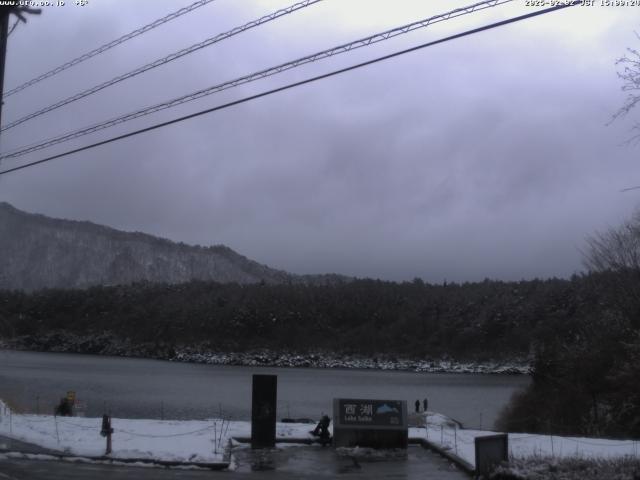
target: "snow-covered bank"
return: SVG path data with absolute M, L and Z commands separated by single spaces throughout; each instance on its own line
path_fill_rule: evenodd
M 213 463 L 228 460 L 229 443 L 233 437 L 249 437 L 251 431 L 249 422 L 233 421 L 217 418 L 195 421 L 173 421 L 124 419 L 112 418 L 113 437 L 113 449 L 110 459 L 143 459 L 195 463 Z M 85 457 L 99 457 L 105 454 L 106 440 L 100 434 L 102 418 L 58 417 L 46 415 L 31 415 L 14 413 L 0 400 L 0 435 L 33 444 L 56 452 Z M 295 438 L 308 439 L 312 438 L 309 433 L 313 426 L 308 424 L 289 424 L 277 423 L 277 436 L 281 438 Z
M 616 440 L 596 438 L 572 437 L 519 433 L 509 433 L 509 458 L 518 461 L 530 458 L 553 458 L 557 459 L 572 458 L 612 459 L 629 457 L 640 458 L 640 442 L 636 440 Z M 426 428 L 422 431 L 426 439 L 437 446 L 461 458 L 470 464 L 475 466 L 475 438 L 500 433 L 491 431 L 464 429 L 460 428 L 456 422 L 442 415 L 430 412 L 425 416 Z
M 640 471 L 640 460 L 629 457 L 610 459 L 576 458 L 564 458 L 537 457 L 524 459 L 515 459 L 507 466 L 500 466 L 491 476 L 491 480 L 542 480 L 546 479 L 561 480 L 636 480 Z
M 516 359 L 508 361 L 458 361 L 450 359 L 435 359 L 405 358 L 388 355 L 375 358 L 331 352 L 310 352 L 302 354 L 294 352 L 263 350 L 258 350 L 239 352 L 218 352 L 205 347 L 169 347 L 165 345 L 147 344 L 139 345 L 127 340 L 121 340 L 110 334 L 83 336 L 65 333 L 57 333 L 36 338 L 30 336 L 0 340 L 0 349 L 92 354 L 147 358 L 182 362 L 218 365 L 314 368 L 372 369 L 436 373 L 526 374 L 530 373 L 530 363 L 525 359 Z
M 222 365 L 325 368 L 375 369 L 435 373 L 481 373 L 504 374 L 528 374 L 530 369 L 529 364 L 514 362 L 510 363 L 500 362 L 461 362 L 440 359 L 430 360 L 399 358 L 372 358 L 347 355 L 341 355 L 330 352 L 302 354 L 282 352 L 262 351 L 235 353 L 200 352 L 189 349 L 185 349 L 176 352 L 175 357 L 171 360 Z

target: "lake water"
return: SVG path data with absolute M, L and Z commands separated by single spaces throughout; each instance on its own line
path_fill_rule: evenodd
M 411 412 L 416 399 L 428 398 L 429 410 L 443 413 L 463 423 L 465 427 L 491 428 L 502 407 L 507 404 L 512 394 L 528 385 L 530 377 L 472 374 L 438 374 L 389 371 L 242 367 L 178 363 L 154 360 L 54 353 L 21 352 L 0 350 L 0 397 L 27 411 L 51 414 L 55 405 L 67 390 L 75 390 L 78 399 L 86 403 L 88 417 L 101 415 L 106 407 L 114 417 L 143 418 L 203 419 L 221 414 L 236 419 L 249 419 L 251 406 L 251 380 L 254 373 L 278 375 L 278 417 L 306 417 L 317 419 L 323 413 L 331 414 L 332 398 L 373 398 L 407 400 Z

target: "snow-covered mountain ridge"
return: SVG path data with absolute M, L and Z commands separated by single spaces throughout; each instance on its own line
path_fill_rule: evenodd
M 195 280 L 246 284 L 263 282 L 273 284 L 295 282 L 322 283 L 345 279 L 338 276 L 298 276 L 257 263 L 222 245 L 206 247 L 188 245 L 138 232 L 126 232 L 88 222 L 56 219 L 19 210 L 7 203 L 0 202 L 0 288 L 31 291 L 46 288 L 85 288 L 97 285 L 117 285 L 143 281 L 175 284 Z

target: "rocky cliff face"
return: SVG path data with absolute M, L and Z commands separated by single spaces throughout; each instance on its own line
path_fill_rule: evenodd
M 178 283 L 193 280 L 210 280 L 219 282 L 256 283 L 260 282 L 273 283 L 308 281 L 312 277 L 298 277 L 254 262 L 224 246 L 202 247 L 185 245 L 145 234 L 124 232 L 91 223 L 56 219 L 21 211 L 6 203 L 0 202 L 0 289 L 34 290 L 44 288 L 84 288 L 95 285 L 126 284 L 139 281 Z

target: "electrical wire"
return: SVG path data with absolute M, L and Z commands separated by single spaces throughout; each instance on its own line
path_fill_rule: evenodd
M 118 38 L 84 54 L 30 80 L 10 90 L 3 94 L 3 99 L 12 95 L 46 79 L 54 76 L 61 72 L 81 63 L 112 48 L 147 32 L 196 9 L 206 5 L 215 0 L 199 0 L 188 6 L 180 9 Z
M 512 0 L 486 0 L 464 7 L 455 9 L 451 11 L 398 27 L 309 55 L 232 80 L 228 81 L 158 104 L 141 109 L 134 112 L 55 137 L 0 154 L 0 160 L 17 157 L 70 140 L 163 110 L 168 109 L 228 89 L 232 88 L 277 74 L 310 63 L 383 41 L 430 25 L 475 12 L 514 1 Z
M 520 21 L 581 4 L 583 0 L 574 0 L 567 3 L 493 23 L 409 48 L 330 72 L 289 84 L 207 109 L 131 132 L 71 150 L 39 160 L 1 171 L 0 175 L 6 174 L 54 160 L 66 156 L 147 132 L 203 115 L 244 103 L 276 93 L 331 77 L 419 50 L 449 41 L 503 26 Z
M 89 96 L 116 84 L 178 59 L 248 30 L 256 27 L 319 2 L 323 0 L 305 0 L 288 7 L 281 9 L 223 33 L 214 36 L 200 42 L 156 60 L 127 73 L 120 75 L 109 80 L 66 98 L 46 107 L 18 119 L 0 128 L 0 132 L 5 131 L 32 119 Z

